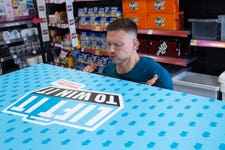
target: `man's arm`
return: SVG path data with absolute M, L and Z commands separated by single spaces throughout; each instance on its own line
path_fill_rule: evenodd
M 87 65 L 83 70 L 83 71 L 88 72 L 94 72 L 96 70 L 96 66 L 94 65 Z
M 156 74 L 155 74 L 152 79 L 148 80 L 146 83 L 147 85 L 151 85 L 150 86 L 155 84 L 158 79 L 158 75 Z

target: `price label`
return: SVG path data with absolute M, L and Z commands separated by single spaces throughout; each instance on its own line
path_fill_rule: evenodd
M 96 26 L 95 29 L 95 31 L 100 31 L 100 26 Z
M 95 53 L 95 55 L 100 55 L 100 51 L 98 50 L 96 50 Z
M 147 30 L 147 34 L 152 35 L 153 34 L 153 30 Z
M 191 40 L 191 43 L 189 43 L 193 46 L 196 46 L 197 42 L 197 40 Z

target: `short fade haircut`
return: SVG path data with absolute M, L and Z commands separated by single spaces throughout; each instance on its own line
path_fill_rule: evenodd
M 106 31 L 112 31 L 123 30 L 127 32 L 131 32 L 135 33 L 136 36 L 137 34 L 137 26 L 135 22 L 128 18 L 121 18 L 117 19 L 107 25 L 109 26 L 106 27 Z

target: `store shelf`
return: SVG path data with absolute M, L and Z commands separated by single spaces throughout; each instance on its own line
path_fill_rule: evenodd
M 105 26 L 95 25 L 96 26 L 90 25 L 79 25 L 78 28 L 79 29 L 89 30 L 94 31 L 99 31 L 100 32 L 105 31 L 106 27 Z
M 172 57 L 158 56 L 146 54 L 141 54 L 139 53 L 140 56 L 150 57 L 151 58 L 158 62 L 163 63 L 175 65 L 181 66 L 183 67 L 187 67 L 188 65 L 189 64 L 196 60 L 196 58 L 195 57 L 189 58 L 180 58 Z
M 138 29 L 138 33 L 141 34 L 155 35 L 166 36 L 184 37 L 189 37 L 187 36 L 191 33 L 189 31 L 175 30 L 161 30 L 145 29 Z M 94 31 L 101 31 L 99 32 L 105 31 L 106 27 L 105 26 L 95 25 L 97 26 L 87 25 L 79 25 L 78 29 L 82 29 Z
M 19 17 L 14 17 L 14 20 L 9 21 L 5 18 L 0 18 L 0 23 L 4 23 L 3 24 L 11 22 L 18 21 L 27 20 L 32 19 L 36 16 L 17 16 Z
M 182 58 L 172 57 L 158 56 L 146 54 L 143 54 L 139 53 L 140 56 L 150 57 L 151 58 L 158 62 L 163 63 L 175 65 L 186 67 L 191 63 L 197 59 L 195 57 L 189 58 Z M 108 52 L 106 51 L 96 50 L 88 48 L 84 48 L 80 51 L 93 54 L 99 56 L 108 56 Z
M 33 36 L 22 37 L 15 39 L 11 39 L 7 41 L 1 40 L 0 42 L 0 46 L 5 45 L 13 44 L 16 43 L 21 42 L 30 41 L 30 42 L 38 39 L 40 37 L 37 35 L 31 35 Z
M 10 60 L 16 59 L 26 56 L 34 55 L 41 52 L 40 50 L 36 51 L 38 50 L 34 50 L 31 52 L 25 52 L 21 54 L 14 55 L 6 57 L 0 58 L 0 62 L 4 62 Z
M 49 23 L 50 28 L 51 27 L 55 27 L 64 29 L 69 28 L 69 25 L 67 24 L 53 23 Z
M 138 29 L 138 33 L 141 34 L 156 35 L 165 36 L 169 36 L 184 37 L 188 37 L 188 36 L 190 33 L 190 31 L 176 30 L 163 30 L 147 29 Z
M 88 48 L 82 48 L 81 51 L 86 53 L 90 53 L 98 56 L 108 56 L 108 52 L 107 51 L 99 50 L 92 49 Z
M 32 20 L 21 20 L 23 21 L 18 21 L 8 22 L 0 23 L 0 28 L 11 27 L 23 25 L 28 25 L 26 24 L 32 23 Z
M 102 1 L 100 0 L 73 0 L 76 2 L 82 2 L 95 1 Z
M 193 46 L 206 47 L 221 48 L 225 48 L 225 42 L 221 41 L 217 41 L 203 40 L 199 40 L 193 39 L 190 41 L 190 45 Z
M 50 3 L 59 4 L 66 3 L 66 0 L 54 0 L 56 1 L 52 0 L 46 0 L 46 3 Z M 99 0 L 74 0 L 74 2 L 82 2 L 95 1 L 101 1 Z
M 11 44 L 19 42 L 23 42 L 24 41 L 23 38 L 18 38 L 16 39 L 12 39 L 8 41 L 0 41 L 0 46 L 3 45 Z
M 60 43 L 53 43 L 51 44 L 52 46 L 60 48 L 64 50 L 69 50 L 67 51 L 72 50 L 72 43 L 66 43 L 62 42 Z

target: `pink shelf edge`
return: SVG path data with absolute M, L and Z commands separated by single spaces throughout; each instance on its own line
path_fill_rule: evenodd
M 198 40 L 192 39 L 190 45 L 193 46 L 209 47 L 220 48 L 225 48 L 225 42 L 223 41 L 217 41 L 203 40 Z

